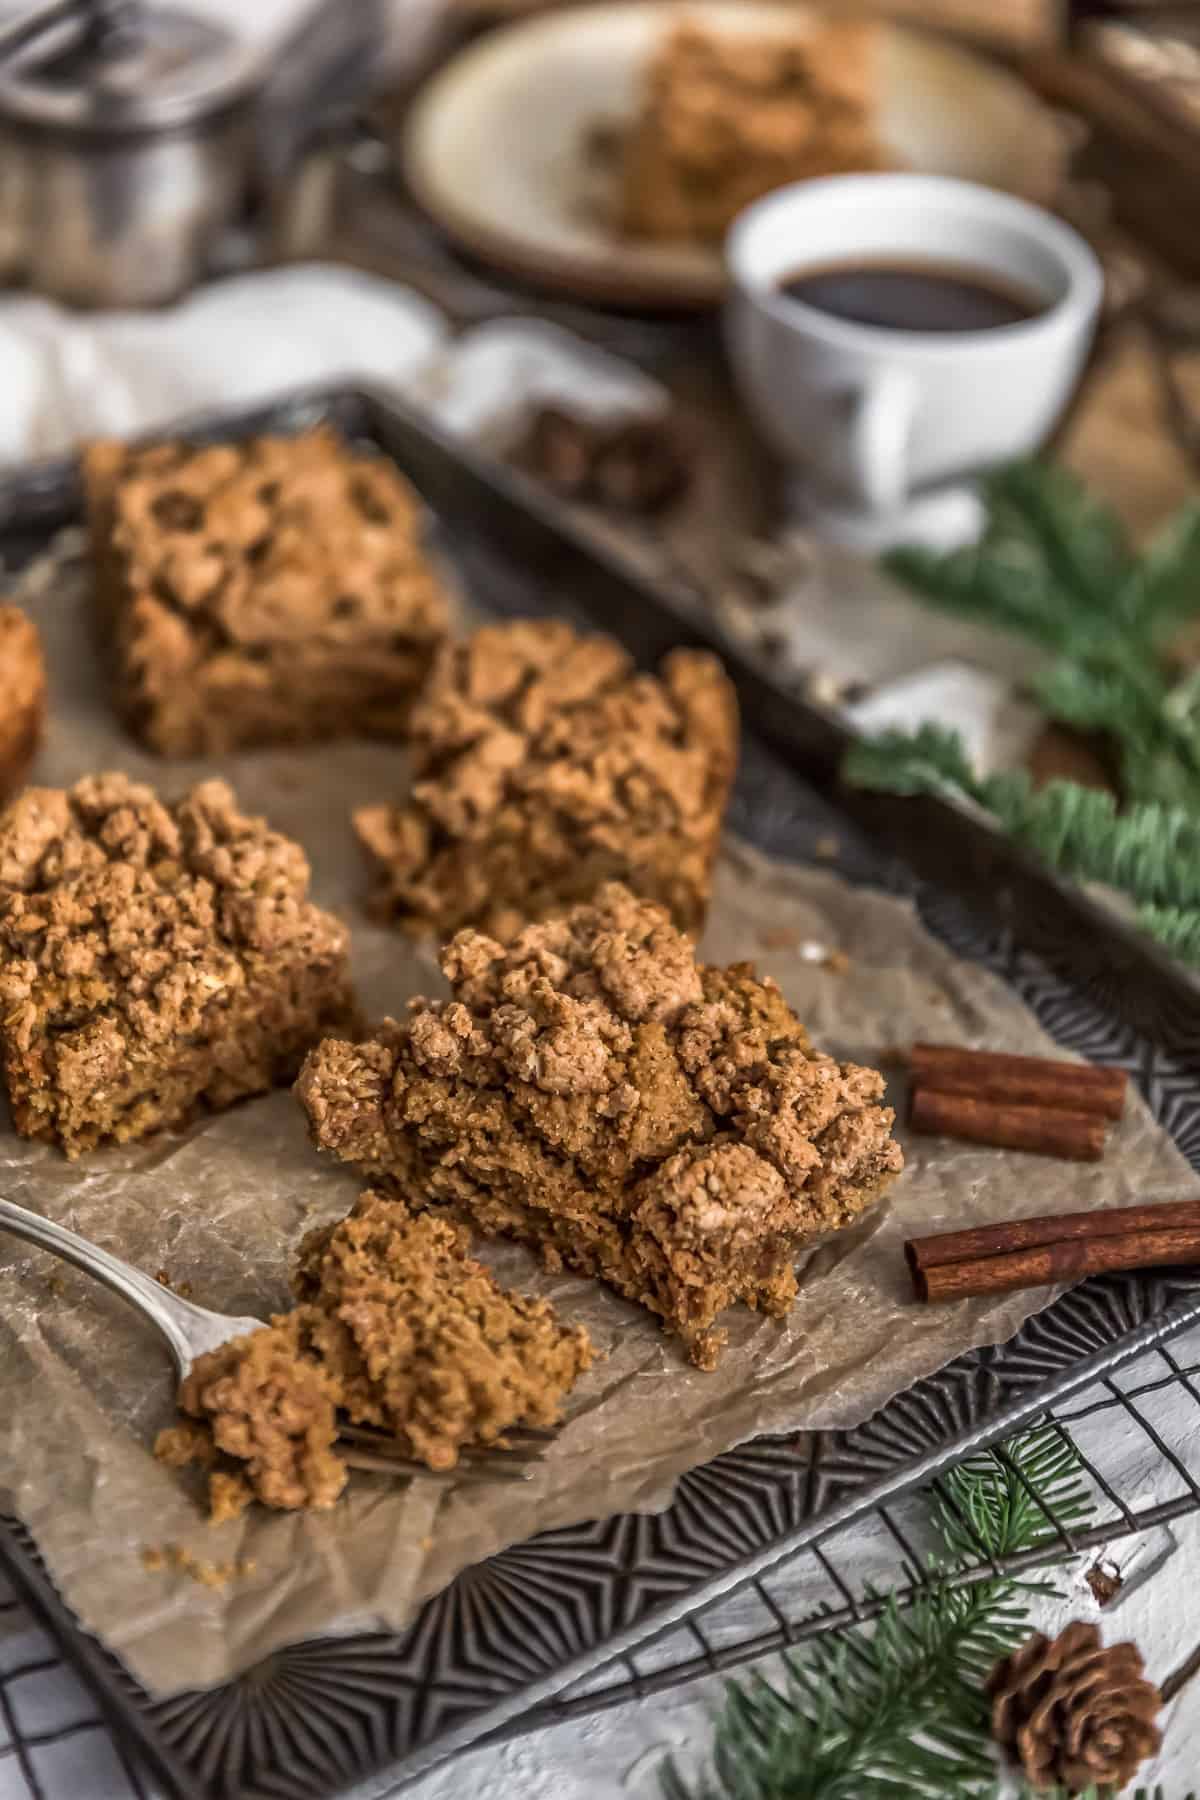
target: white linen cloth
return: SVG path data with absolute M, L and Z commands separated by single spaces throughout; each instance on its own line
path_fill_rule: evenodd
M 254 404 L 305 386 L 369 380 L 428 407 L 447 427 L 491 444 L 509 436 L 533 401 L 555 400 L 585 411 L 628 414 L 656 412 L 667 404 L 666 390 L 631 366 L 547 323 L 525 320 L 491 321 L 452 341 L 441 312 L 416 293 L 386 279 L 331 264 L 299 264 L 214 282 L 168 310 L 77 314 L 39 297 L 18 294 L 0 302 L 0 466 L 60 454 L 90 435 L 130 435 L 155 429 L 196 410 Z

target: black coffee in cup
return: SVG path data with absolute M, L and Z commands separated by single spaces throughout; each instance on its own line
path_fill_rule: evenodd
M 777 283 L 781 294 L 845 322 L 898 331 L 944 333 L 984 331 L 1027 321 L 1047 309 L 1048 302 L 993 271 L 957 264 L 880 258 L 847 260 L 800 269 Z

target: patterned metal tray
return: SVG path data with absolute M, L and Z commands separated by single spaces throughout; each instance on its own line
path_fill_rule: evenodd
M 1091 1281 L 1030 1321 L 1009 1345 L 972 1352 L 902 1395 L 858 1429 L 756 1441 L 684 1477 L 672 1506 L 659 1516 L 627 1515 L 542 1535 L 462 1574 L 403 1634 L 319 1640 L 281 1651 L 223 1688 L 155 1701 L 70 1617 L 18 1520 L 0 1518 L 0 1560 L 95 1691 L 116 1730 L 169 1790 L 196 1800 L 325 1800 L 356 1783 L 381 1794 L 481 1736 L 534 1718 L 562 1689 L 891 1497 L 926 1482 L 969 1449 L 999 1437 L 1200 1318 L 1200 1269 Z M 937 802 L 908 802 L 867 820 L 901 839 L 921 866 L 952 869 L 953 885 L 929 883 L 797 773 L 798 766 L 826 778 L 844 740 L 838 723 L 774 689 L 767 673 L 724 647 L 756 735 L 746 738 L 731 824 L 766 851 L 804 860 L 819 837 L 837 836 L 846 877 L 912 895 L 931 931 L 1006 978 L 1058 1041 L 1096 1061 L 1125 1066 L 1192 1163 L 1200 1168 L 1200 1007 L 1189 978 L 1090 903 Z M 423 490 L 474 598 L 497 613 L 579 611 L 621 635 L 642 658 L 707 634 L 690 596 L 661 594 L 590 543 L 559 509 L 370 395 L 320 394 L 190 427 L 187 435 L 214 438 L 265 428 L 293 431 L 322 417 L 392 453 Z M 0 481 L 0 552 L 10 564 L 79 514 L 78 470 L 58 462 Z

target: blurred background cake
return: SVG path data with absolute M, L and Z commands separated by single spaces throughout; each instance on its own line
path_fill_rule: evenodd
M 793 180 L 880 167 L 887 160 L 875 134 L 878 32 L 870 22 L 827 20 L 809 13 L 785 36 L 744 37 L 711 30 L 687 16 L 664 38 L 647 71 L 641 105 L 622 149 L 622 223 L 631 234 L 653 238 L 716 239 L 746 205 Z

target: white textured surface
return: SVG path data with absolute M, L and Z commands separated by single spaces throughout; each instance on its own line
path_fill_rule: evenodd
M 710 1678 L 641 1703 L 630 1704 L 463 1756 L 404 1791 L 413 1800 L 463 1800 L 511 1794 L 534 1800 L 660 1800 L 659 1772 L 664 1755 L 673 1754 L 685 1770 L 695 1769 L 711 1737 L 711 1719 L 722 1698 L 723 1680 Z M 1077 1618 L 1100 1621 L 1106 1643 L 1131 1639 L 1141 1647 L 1150 1677 L 1161 1683 L 1186 1661 L 1200 1641 L 1200 1607 L 1196 1604 L 1193 1574 L 1200 1556 L 1200 1514 L 1194 1513 L 1137 1539 L 1126 1536 L 1078 1559 L 1056 1578 L 1062 1598 L 1035 1602 L 1033 1624 L 1051 1634 Z M 1184 1490 L 1183 1478 L 1164 1469 L 1164 1460 L 1143 1429 L 1107 1410 L 1073 1427 L 1078 1442 L 1124 1500 L 1136 1510 L 1170 1498 Z M 1182 1800 L 1200 1770 L 1200 1683 L 1198 1676 L 1163 1714 L 1164 1753 L 1138 1773 L 1141 1782 L 1162 1781 L 1166 1800 Z M 1138 1404 L 1183 1465 L 1200 1479 L 1200 1400 L 1174 1388 Z M 874 1519 L 827 1544 L 831 1559 L 861 1582 L 868 1578 L 882 1586 L 897 1579 L 894 1544 Z M 771 1580 L 773 1595 L 795 1617 L 828 1592 L 814 1588 L 810 1598 L 799 1578 L 814 1571 L 804 1558 Z M 1100 1556 L 1117 1564 L 1126 1582 L 1115 1602 L 1100 1610 L 1083 1576 Z M 738 1596 L 701 1620 L 708 1641 L 719 1645 L 725 1620 L 737 1630 Z M 1154 1357 L 1118 1376 L 1122 1389 L 1162 1378 L 1166 1367 Z M 1177 1341 L 1171 1351 L 1184 1365 L 1200 1356 L 1200 1332 Z M 1071 1413 L 1107 1396 L 1099 1388 L 1070 1402 Z M 770 1677 L 779 1665 L 770 1657 L 756 1667 Z

